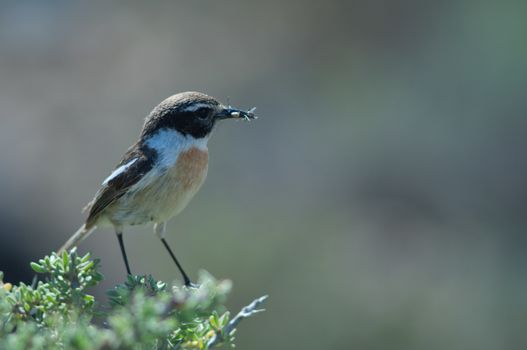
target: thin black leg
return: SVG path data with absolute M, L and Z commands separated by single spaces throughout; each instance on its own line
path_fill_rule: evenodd
M 121 251 L 124 261 L 128 275 L 131 275 L 131 272 L 128 261 L 127 256 L 124 245 L 122 234 L 122 232 L 116 232 L 120 247 Z
M 175 256 L 165 239 L 162 236 L 160 239 L 169 253 L 173 260 L 177 266 L 184 279 L 184 284 L 189 287 L 193 287 L 195 286 L 191 281 L 187 274 L 185 272 Z

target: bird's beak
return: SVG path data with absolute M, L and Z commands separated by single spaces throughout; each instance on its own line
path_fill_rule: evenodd
M 254 112 L 256 108 L 254 107 L 247 111 L 245 111 L 233 108 L 229 106 L 230 107 L 225 107 L 221 112 L 217 114 L 215 118 L 218 120 L 229 119 L 239 119 L 250 120 L 255 119 L 257 118 L 254 113 Z

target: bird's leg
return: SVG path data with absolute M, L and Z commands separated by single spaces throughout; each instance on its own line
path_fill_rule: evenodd
M 128 261 L 127 256 L 124 245 L 122 234 L 122 230 L 116 228 L 116 233 L 120 247 L 123 258 L 128 275 L 131 275 L 131 272 Z
M 163 223 L 158 223 L 154 224 L 154 231 L 157 236 L 158 236 L 165 247 L 174 261 L 183 277 L 185 286 L 190 287 L 199 287 L 190 281 L 190 279 L 183 269 L 181 265 L 178 261 L 164 237 L 166 225 L 165 222 L 161 222 Z

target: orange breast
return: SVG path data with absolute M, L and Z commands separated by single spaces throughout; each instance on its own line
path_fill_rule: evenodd
M 177 174 L 177 179 L 185 191 L 186 190 L 190 190 L 195 187 L 199 187 L 202 183 L 204 179 L 208 165 L 208 152 L 194 147 L 179 154 L 176 164 Z

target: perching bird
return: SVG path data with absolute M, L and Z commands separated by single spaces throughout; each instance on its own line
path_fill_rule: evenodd
M 105 179 L 95 197 L 85 208 L 89 213 L 85 222 L 58 251 L 62 252 L 76 246 L 97 227 L 114 226 L 127 272 L 131 274 L 122 236 L 124 226 L 153 223 L 155 232 L 161 240 L 179 269 L 187 286 L 192 285 L 191 280 L 181 266 L 165 239 L 165 222 L 182 211 L 199 189 L 206 178 L 208 166 L 208 156 L 207 141 L 217 121 L 225 119 L 255 119 L 254 110 L 244 111 L 225 106 L 210 96 L 197 92 L 182 92 L 166 99 L 153 109 L 146 119 L 138 141 L 130 147 L 109 177 Z

